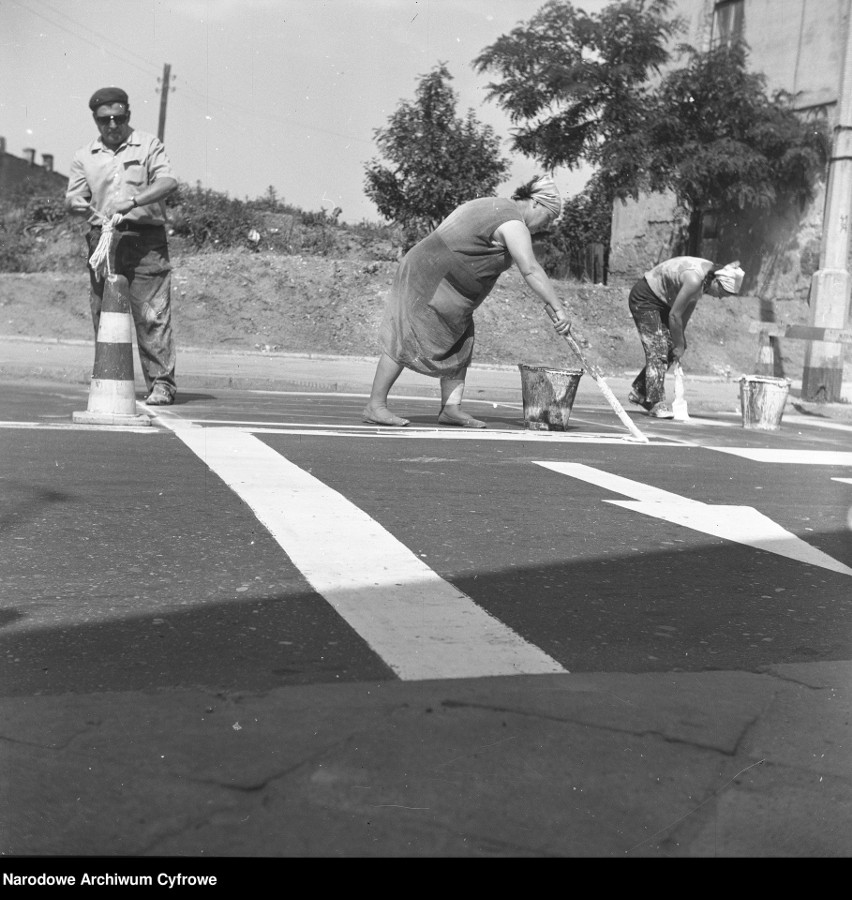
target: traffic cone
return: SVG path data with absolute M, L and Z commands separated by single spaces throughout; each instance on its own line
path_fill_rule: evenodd
M 760 332 L 759 339 L 759 349 L 754 374 L 762 376 L 774 376 L 775 372 L 775 368 L 774 349 L 772 339 L 764 332 Z
M 147 415 L 137 415 L 133 365 L 133 322 L 130 307 L 128 282 L 124 276 L 110 274 L 106 278 L 103 296 L 87 410 L 73 413 L 72 422 L 80 424 L 124 425 L 150 425 L 151 421 Z

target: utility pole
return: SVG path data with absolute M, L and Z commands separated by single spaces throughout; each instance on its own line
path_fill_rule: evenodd
M 163 77 L 162 75 L 160 93 L 161 93 L 159 117 L 158 135 L 159 141 L 164 141 L 164 137 L 168 94 L 170 89 L 170 64 L 164 64 Z
M 820 268 L 812 276 L 809 321 L 812 327 L 844 329 L 847 321 L 851 282 L 848 263 L 852 222 L 852 0 L 848 1 L 842 33 L 844 38 L 841 75 L 837 105 L 838 111 L 833 138 L 827 185 L 820 260 Z M 836 403 L 841 400 L 843 371 L 843 344 L 820 341 L 809 341 L 806 347 L 802 385 L 802 399 Z

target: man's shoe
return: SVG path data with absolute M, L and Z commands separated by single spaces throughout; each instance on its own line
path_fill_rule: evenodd
M 674 418 L 674 414 L 670 407 L 666 403 L 659 402 L 652 406 L 649 411 L 649 416 L 652 417 L 666 419 L 670 419 Z
M 144 402 L 148 405 L 172 405 L 174 402 L 174 395 L 169 392 L 163 385 L 156 384 Z

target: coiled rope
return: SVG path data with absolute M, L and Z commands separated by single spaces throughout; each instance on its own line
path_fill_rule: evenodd
M 106 276 L 111 276 L 113 273 L 111 269 L 111 245 L 115 235 L 115 227 L 124 219 L 121 214 L 115 213 L 108 219 L 102 214 L 95 210 L 102 220 L 102 231 L 97 245 L 89 259 L 89 264 L 98 280 L 102 280 Z

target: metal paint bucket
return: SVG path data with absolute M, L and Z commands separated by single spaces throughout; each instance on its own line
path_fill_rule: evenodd
M 530 430 L 562 431 L 566 430 L 579 382 L 584 370 L 564 370 L 524 364 L 519 364 L 522 383 L 522 395 L 524 418 L 524 427 Z
M 791 383 L 790 379 L 751 375 L 740 377 L 740 396 L 743 427 L 749 429 L 773 431 L 779 430 Z

